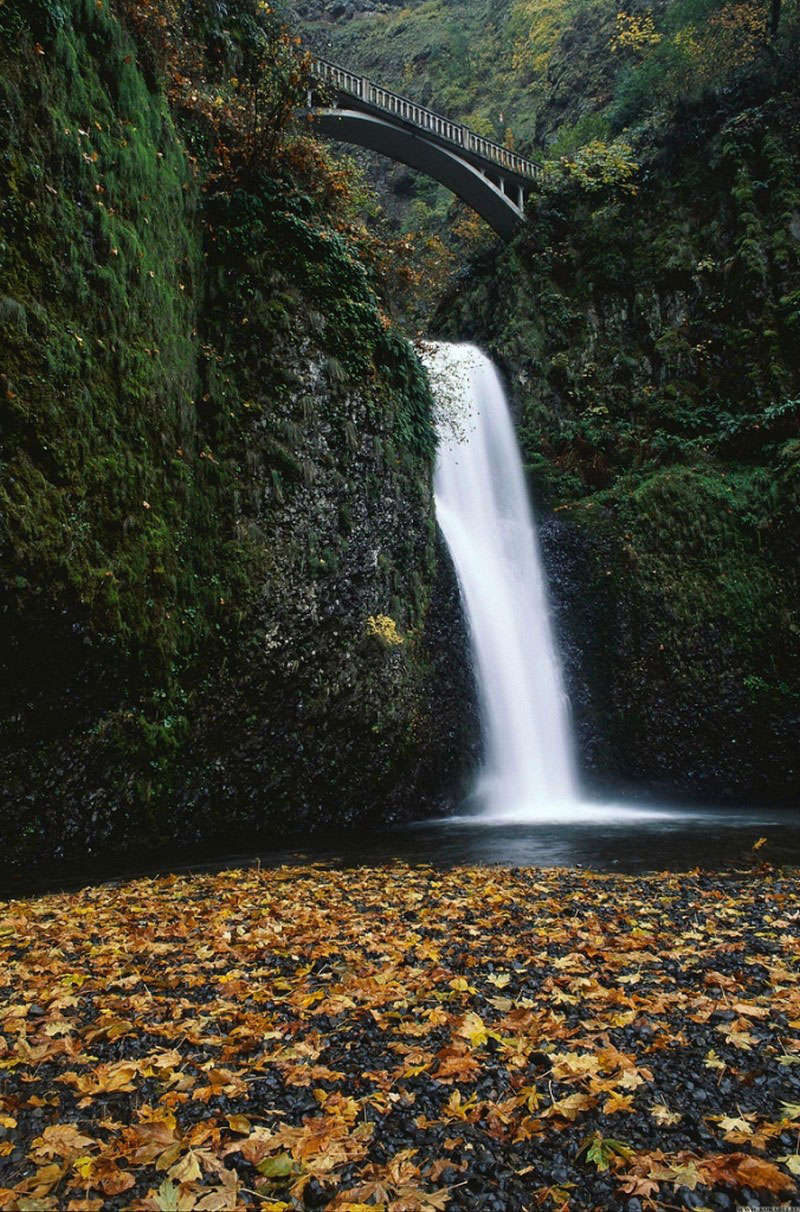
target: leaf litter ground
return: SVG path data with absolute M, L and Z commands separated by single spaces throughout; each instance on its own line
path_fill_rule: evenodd
M 311 867 L 149 879 L 0 904 L 3 997 L 0 1008 L 0 1209 L 140 1212 L 329 1209 L 333 1212 L 519 1212 L 536 1209 L 734 1208 L 796 1205 L 800 1128 L 800 876 L 795 872 L 614 876 L 571 870 L 438 869 L 397 865 L 346 870 Z

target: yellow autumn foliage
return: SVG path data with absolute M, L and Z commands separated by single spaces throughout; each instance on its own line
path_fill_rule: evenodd
M 600 140 L 594 140 L 575 151 L 571 157 L 563 157 L 558 165 L 552 166 L 560 169 L 566 177 L 573 179 L 583 189 L 592 192 L 608 187 L 614 187 L 623 193 L 634 195 L 639 191 L 634 178 L 639 168 L 633 154 L 633 150 L 630 145 L 619 139 L 610 143 Z
M 611 48 L 617 50 L 630 49 L 636 51 L 640 51 L 647 47 L 656 45 L 662 41 L 662 36 L 656 29 L 651 14 L 630 14 L 620 10 L 617 14 L 617 32 L 611 42 Z
M 399 646 L 405 643 L 405 638 L 398 630 L 396 622 L 388 615 L 381 614 L 374 616 L 370 616 L 367 620 L 367 633 L 376 637 L 389 646 Z

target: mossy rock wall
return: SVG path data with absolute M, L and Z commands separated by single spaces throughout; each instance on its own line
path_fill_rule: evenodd
M 38 2 L 0 8 L 0 408 L 2 412 L 0 571 L 0 779 L 7 859 L 140 847 L 162 840 L 243 834 L 426 811 L 453 785 L 470 732 L 457 595 L 436 543 L 430 483 L 433 443 L 427 385 L 411 348 L 387 326 L 355 255 L 289 181 L 264 178 L 250 191 L 207 184 L 197 166 L 201 135 L 179 125 L 139 50 L 107 5 Z M 391 616 L 402 644 L 369 634 L 369 618 Z M 454 689 L 442 708 L 434 683 L 445 673 Z
M 546 547 L 585 774 L 608 785 L 627 783 L 707 798 L 791 799 L 800 787 L 800 582 L 800 363 L 797 340 L 800 269 L 800 206 L 796 91 L 780 92 L 780 74 L 751 78 L 723 97 L 713 98 L 638 136 L 638 193 L 555 184 L 532 208 L 527 227 L 511 246 L 477 264 L 441 310 L 442 333 L 483 343 L 504 369 L 518 409 L 521 440 L 548 537 Z

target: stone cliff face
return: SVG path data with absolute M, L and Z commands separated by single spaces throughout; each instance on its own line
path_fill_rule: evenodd
M 290 179 L 262 176 L 248 189 L 205 180 L 195 158 L 203 139 L 178 123 L 141 48 L 102 5 L 37 3 L 0 8 L 0 392 L 3 414 L 0 556 L 0 779 L 6 859 L 38 859 L 132 849 L 177 839 L 262 839 L 287 829 L 425 813 L 456 787 L 473 735 L 457 593 L 436 537 L 431 496 L 433 437 L 428 386 L 412 349 L 385 321 L 355 251 Z
M 403 7 L 404 0 L 300 0 L 292 6 L 292 16 L 298 20 L 324 21 L 331 22 L 352 20 L 363 14 L 386 14 Z
M 337 381 L 307 342 L 282 351 L 281 366 L 295 379 L 278 412 L 253 418 L 246 447 L 252 471 L 241 491 L 237 525 L 269 553 L 246 636 L 201 710 L 197 768 L 185 800 L 192 821 L 213 817 L 257 823 L 268 805 L 269 822 L 281 830 L 396 820 L 445 808 L 464 774 L 474 741 L 466 643 L 454 578 L 433 521 L 429 468 L 408 456 L 363 393 Z M 293 486 L 265 482 L 263 468 L 269 465 L 276 422 L 283 434 L 298 428 L 290 449 L 300 471 Z
M 542 511 L 555 510 L 545 528 L 545 541 L 585 772 L 607 786 L 615 781 L 708 798 L 791 798 L 800 785 L 796 738 L 800 724 L 800 633 L 797 535 L 800 531 L 800 367 L 796 337 L 800 238 L 795 93 L 776 90 L 773 76 L 752 78 L 714 104 L 706 102 L 640 137 L 636 195 L 610 185 L 585 191 L 565 179 L 541 199 L 516 243 L 473 269 L 441 310 L 441 330 L 483 343 L 504 369 L 518 406 L 520 435 Z

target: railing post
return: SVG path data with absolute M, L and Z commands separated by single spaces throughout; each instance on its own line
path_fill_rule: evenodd
M 368 77 L 364 76 L 360 80 L 360 95 L 362 100 L 368 103 L 370 102 L 370 81 Z

